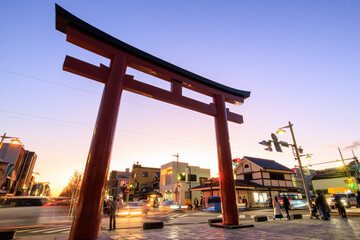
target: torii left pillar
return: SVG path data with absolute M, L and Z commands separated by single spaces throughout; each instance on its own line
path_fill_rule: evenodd
M 74 218 L 72 225 L 69 240 L 96 239 L 99 231 L 101 218 L 101 201 L 103 189 L 106 179 L 110 162 L 110 157 L 112 148 L 120 102 L 123 86 L 123 80 L 126 70 L 126 60 L 124 56 L 119 55 L 115 55 L 111 62 L 110 72 L 106 81 L 100 105 L 92 140 L 88 156 L 80 193 Z

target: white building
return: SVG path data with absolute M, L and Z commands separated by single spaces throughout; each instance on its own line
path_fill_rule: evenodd
M 200 191 L 194 192 L 190 192 L 189 189 L 199 185 L 210 178 L 210 169 L 201 168 L 197 166 L 191 166 L 190 167 L 188 163 L 172 161 L 161 166 L 160 181 L 160 192 L 163 196 L 163 200 L 172 200 L 181 204 L 192 204 L 196 196 L 199 200 L 202 194 Z

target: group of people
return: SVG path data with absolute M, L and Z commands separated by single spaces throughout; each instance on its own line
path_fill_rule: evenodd
M 281 209 L 281 205 L 277 196 L 275 196 L 272 204 L 274 209 L 274 220 L 279 218 L 280 219 L 284 218 L 283 217 Z M 290 202 L 286 196 L 283 196 L 283 206 L 287 216 L 288 221 L 289 220 L 291 219 L 290 216 L 289 212 L 290 208 Z
M 195 212 L 197 210 L 202 211 L 205 207 L 205 200 L 203 196 L 201 196 L 200 202 L 195 196 L 194 201 L 194 206 L 193 208 Z

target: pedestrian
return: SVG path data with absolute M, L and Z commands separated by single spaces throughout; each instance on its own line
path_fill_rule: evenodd
M 290 203 L 287 197 L 285 195 L 283 198 L 283 204 L 285 211 L 287 215 L 287 219 L 290 220 L 289 209 L 290 211 Z
M 201 208 L 200 210 L 203 211 L 201 210 L 205 209 L 205 198 L 204 200 L 203 196 L 201 196 L 200 204 Z
M 311 208 L 312 206 L 311 218 L 316 217 L 314 218 L 319 219 L 318 215 L 317 214 L 317 207 L 315 203 L 315 198 L 311 198 Z
M 273 208 L 272 202 L 272 198 L 270 196 L 268 199 L 269 208 Z
M 244 195 L 242 202 L 245 204 L 246 209 L 247 207 L 247 200 Z
M 110 215 L 109 230 L 115 230 L 116 228 L 116 215 L 118 204 L 117 198 L 115 197 L 110 206 Z
M 195 196 L 194 203 L 194 211 L 196 211 L 199 207 L 199 202 L 197 198 Z
M 315 203 L 316 207 L 318 207 L 320 213 L 324 221 L 325 220 L 329 220 L 329 219 L 326 209 L 326 203 L 327 205 L 325 197 L 324 198 L 323 194 L 318 193 L 317 199 L 316 199 Z
M 103 214 L 104 216 L 107 215 L 107 202 L 108 201 L 104 200 L 103 205 Z
M 360 208 L 360 191 L 358 191 L 356 197 L 357 204 L 357 208 Z
M 274 221 L 276 218 L 280 218 L 280 221 L 282 217 L 283 219 L 283 215 L 282 215 L 280 203 L 279 203 L 277 195 L 276 197 L 275 195 L 273 204 L 274 210 Z
M 339 195 L 335 195 L 335 206 L 338 210 L 339 216 L 340 214 L 342 218 L 347 218 L 346 213 L 345 207 L 344 206 L 341 200 L 341 197 Z
M 242 203 L 242 198 L 240 197 L 239 196 L 238 203 Z

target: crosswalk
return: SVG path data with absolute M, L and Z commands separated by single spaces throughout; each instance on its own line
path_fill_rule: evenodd
M 68 226 L 59 226 L 45 227 L 35 228 L 23 229 L 17 230 L 17 235 L 27 235 L 32 234 L 36 235 L 51 234 L 66 234 L 70 232 L 71 225 L 66 225 Z

